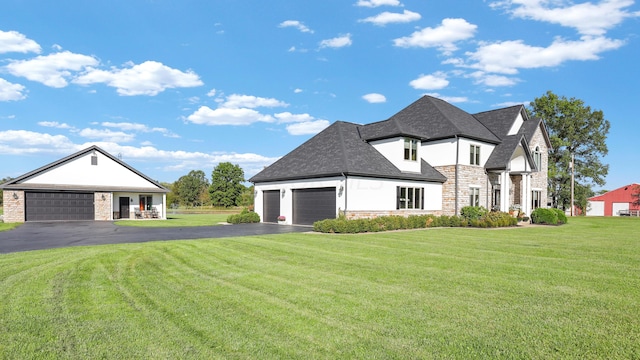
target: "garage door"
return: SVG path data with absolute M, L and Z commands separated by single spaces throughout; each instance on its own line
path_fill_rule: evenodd
M 47 192 L 25 192 L 25 199 L 26 204 L 25 209 L 26 221 L 67 221 L 94 220 L 94 193 L 88 193 Z
M 263 191 L 263 222 L 277 222 L 277 219 L 280 214 L 280 190 L 271 190 L 269 191 Z
M 330 188 L 298 189 L 293 191 L 293 224 L 311 225 L 316 221 L 336 218 L 336 190 L 334 186 Z

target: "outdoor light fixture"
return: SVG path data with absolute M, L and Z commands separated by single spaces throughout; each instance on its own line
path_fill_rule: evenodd
M 105 196 L 103 193 L 101 197 L 103 201 L 106 200 Z
M 13 198 L 17 200 L 18 198 L 18 196 L 16 192 L 14 190 L 13 194 Z
M 339 190 L 339 196 L 342 196 L 344 190 L 344 186 L 342 185 L 340 185 Z

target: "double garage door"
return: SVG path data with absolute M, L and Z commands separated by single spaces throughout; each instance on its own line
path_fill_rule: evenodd
M 336 190 L 334 186 L 329 188 L 294 189 L 292 192 L 293 204 L 293 224 L 306 225 L 311 225 L 316 221 L 333 218 L 336 218 Z M 273 191 L 265 191 L 263 199 L 264 204 L 263 215 L 264 217 L 263 222 L 276 222 L 277 218 L 280 214 L 280 199 L 281 201 L 280 191 L 275 190 Z
M 95 220 L 94 199 L 94 193 L 65 192 L 25 192 L 25 211 L 26 221 L 70 221 Z

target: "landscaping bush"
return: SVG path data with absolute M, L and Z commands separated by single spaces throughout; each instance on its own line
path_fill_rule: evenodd
M 469 226 L 481 228 L 517 226 L 517 219 L 504 212 L 490 212 L 486 211 L 483 216 L 477 219 L 469 220 L 460 216 L 412 215 L 406 217 L 397 215 L 389 216 L 385 216 L 369 219 L 362 219 L 348 220 L 343 217 L 318 221 L 313 224 L 314 231 L 325 233 L 355 233 L 387 231 L 405 229 L 417 229 L 435 227 L 464 227 Z
M 532 223 L 537 224 L 541 224 L 558 225 L 567 223 L 567 218 L 562 210 L 553 208 L 551 209 L 538 208 L 532 212 L 531 217 Z
M 227 221 L 227 222 L 232 224 L 249 223 L 256 223 L 260 222 L 260 218 L 258 214 L 249 210 L 245 208 L 240 214 L 236 214 L 228 216 Z
M 460 216 L 468 221 L 473 220 L 477 220 L 487 214 L 488 210 L 485 208 L 481 206 L 466 206 L 461 209 Z

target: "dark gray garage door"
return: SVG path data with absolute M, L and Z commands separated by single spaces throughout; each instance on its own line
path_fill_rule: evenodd
M 94 220 L 94 193 L 50 192 L 25 192 L 26 207 L 25 209 L 26 221 L 67 221 Z
M 263 194 L 263 222 L 277 222 L 277 219 L 280 214 L 280 190 L 271 190 L 269 191 L 264 191 Z
M 336 190 L 334 186 L 330 188 L 298 189 L 293 191 L 293 223 L 303 225 L 311 225 L 316 221 L 333 218 L 336 218 Z

